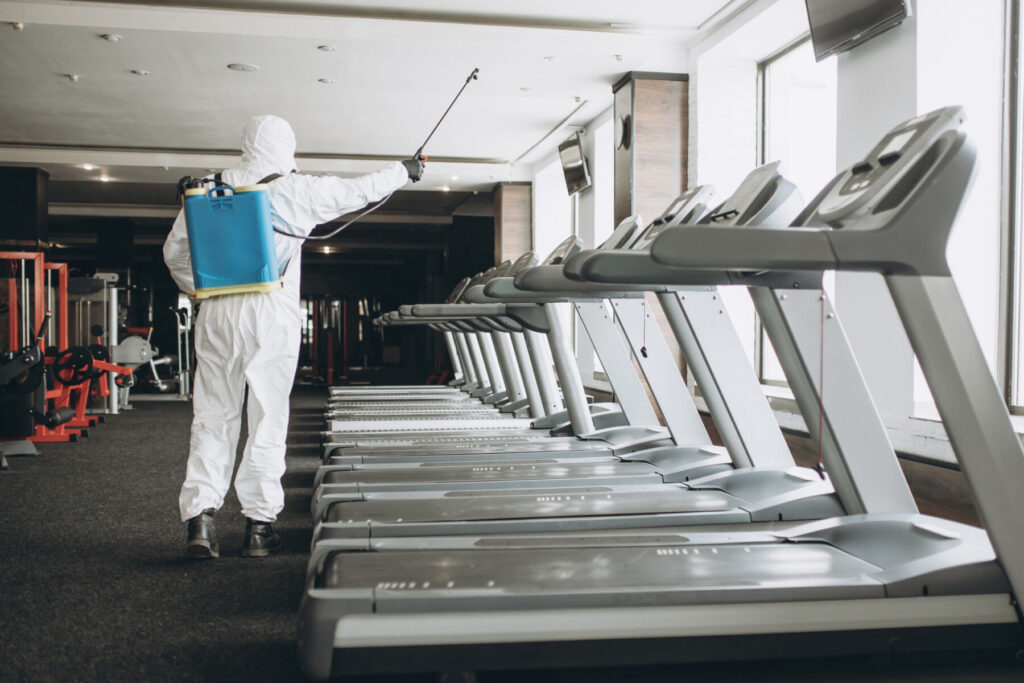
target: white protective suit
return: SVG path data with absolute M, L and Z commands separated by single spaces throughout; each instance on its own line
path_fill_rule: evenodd
M 286 265 L 283 288 L 274 292 L 227 295 L 204 300 L 196 321 L 195 342 L 197 359 L 189 460 L 179 499 L 181 520 L 188 520 L 208 508 L 220 508 L 231 483 L 246 385 L 248 389 L 248 437 L 234 485 L 245 516 L 257 521 L 273 522 L 284 505 L 284 495 L 280 480 L 284 472 L 289 401 L 300 344 L 299 278 L 302 240 L 275 234 L 275 246 L 279 265 Z M 397 161 L 374 173 L 351 179 L 295 174 L 295 136 L 288 122 L 276 116 L 252 117 L 243 130 L 241 163 L 221 173 L 223 182 L 233 186 L 251 185 L 276 172 L 283 176 L 267 186 L 273 226 L 294 235 L 308 235 L 314 227 L 387 196 L 408 182 L 408 171 Z M 164 258 L 174 280 L 184 293 L 195 290 L 185 220 L 180 212 L 163 247 Z

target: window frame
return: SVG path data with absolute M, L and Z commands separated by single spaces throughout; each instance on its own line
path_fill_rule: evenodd
M 768 108 L 768 99 L 770 95 L 768 72 L 771 65 L 812 41 L 810 31 L 804 33 L 757 62 L 756 104 L 757 110 L 756 158 L 759 166 L 767 163 Z M 754 315 L 754 368 L 761 385 L 788 388 L 788 382 L 765 377 L 765 334 L 763 324 L 755 310 Z
M 1024 222 L 1021 215 L 1021 210 L 1024 194 L 1019 186 L 1024 173 L 1024 149 L 1021 142 L 1024 135 L 1024 99 L 1024 85 L 1021 72 L 1022 40 L 1022 4 L 1020 0 L 1004 0 L 1004 82 L 1001 173 L 1002 177 L 1001 226 L 1000 329 L 1003 338 L 999 346 L 998 362 L 1004 397 L 1011 414 L 1024 415 L 1024 391 L 1017 391 L 1021 383 L 1018 378 L 1024 371 L 1024 359 L 1019 351 L 1024 340 L 1021 329 L 1024 318 L 1020 307 L 1024 304 L 1024 251 Z

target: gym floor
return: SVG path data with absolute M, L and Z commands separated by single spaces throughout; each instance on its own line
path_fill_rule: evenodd
M 311 534 L 310 491 L 318 459 L 325 390 L 298 386 L 293 394 L 287 473 L 284 477 L 286 507 L 275 526 L 283 538 L 283 552 L 262 560 L 240 557 L 244 521 L 232 492 L 217 518 L 221 558 L 199 562 L 183 558 L 184 526 L 177 517 L 177 494 L 186 461 L 191 405 L 177 402 L 137 402 L 131 411 L 112 417 L 77 444 L 42 444 L 38 456 L 12 458 L 10 469 L 0 476 L 0 681 L 301 681 L 293 640 Z M 920 662 L 855 659 L 694 665 L 621 669 L 489 673 L 477 678 L 489 682 L 666 681 L 1024 681 L 1024 669 L 1012 661 L 958 657 L 947 660 L 932 655 Z M 432 676 L 404 680 L 436 680 Z

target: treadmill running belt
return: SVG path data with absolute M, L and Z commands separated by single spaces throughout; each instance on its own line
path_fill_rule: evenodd
M 456 593 L 464 591 L 479 598 L 487 594 L 532 600 L 535 607 L 544 606 L 544 591 L 605 591 L 602 601 L 606 604 L 646 603 L 645 591 L 669 588 L 688 595 L 681 602 L 714 602 L 722 598 L 735 599 L 712 589 L 737 587 L 766 588 L 799 587 L 799 591 L 816 592 L 814 588 L 838 586 L 864 587 L 860 594 L 884 598 L 882 583 L 870 577 L 881 569 L 826 544 L 753 544 L 710 546 L 563 548 L 426 551 L 396 551 L 384 553 L 337 553 L 327 560 L 323 577 L 324 587 L 373 588 L 377 601 L 404 593 L 445 598 L 443 605 L 457 609 Z M 628 595 L 609 591 L 626 590 Z
M 557 441 L 547 434 L 538 434 L 527 437 L 515 434 L 513 439 L 496 436 L 443 437 L 437 441 L 390 438 L 363 441 L 358 437 L 353 441 L 346 439 L 344 434 L 331 434 L 337 438 L 325 442 L 328 447 L 333 443 L 343 444 L 355 443 L 357 447 L 371 448 L 386 447 L 409 447 L 411 452 L 418 455 L 438 453 L 454 449 L 479 448 L 479 453 L 498 453 L 508 450 L 505 446 L 511 447 L 519 445 L 527 446 L 531 452 L 541 451 L 548 452 L 590 450 L 607 451 L 610 445 L 603 441 L 588 441 L 567 439 Z M 489 446 L 480 444 L 498 444 Z
M 324 483 L 382 484 L 405 482 L 428 482 L 497 481 L 591 477 L 634 476 L 660 476 L 651 466 L 644 463 L 595 463 L 537 464 L 530 463 L 494 464 L 483 464 L 472 466 L 430 467 L 417 467 L 386 469 L 363 469 L 328 472 L 323 478 Z
M 364 419 L 355 420 L 331 420 L 330 431 L 351 432 L 413 432 L 417 431 L 426 432 L 481 429 L 486 430 L 519 429 L 529 429 L 533 419 L 524 419 L 506 418 L 477 421 L 469 419 L 426 420 Z
M 625 492 L 613 492 L 609 490 L 545 491 L 526 494 L 489 491 L 462 491 L 448 494 L 443 498 L 375 498 L 368 501 L 349 501 L 333 503 L 329 508 L 327 522 L 401 522 L 468 521 L 590 516 L 614 516 L 643 514 L 721 512 L 739 508 L 742 501 L 719 491 L 696 491 L 670 485 L 662 485 Z

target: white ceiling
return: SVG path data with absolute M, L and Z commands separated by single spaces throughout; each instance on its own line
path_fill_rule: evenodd
M 193 171 L 230 166 L 244 121 L 256 113 L 276 113 L 290 120 L 296 130 L 302 170 L 350 174 L 375 169 L 383 158 L 404 158 L 416 150 L 473 68 L 480 67 L 480 80 L 471 84 L 425 151 L 435 159 L 419 189 L 435 189 L 443 184 L 462 189 L 489 189 L 496 181 L 514 178 L 523 165 L 553 147 L 569 125 L 582 125 L 611 105 L 611 85 L 628 70 L 686 71 L 687 46 L 744 3 L 733 0 L 518 0 L 514 3 L 477 0 L 401 0 L 390 2 L 331 0 L 206 0 L 202 2 L 85 2 L 0 0 L 0 164 L 41 164 L 56 180 L 94 178 L 104 172 L 116 181 L 166 182 Z M 238 62 L 259 65 L 259 72 L 243 73 L 225 67 Z M 123 37 L 115 43 L 101 38 L 111 32 Z M 78 167 L 86 162 L 99 166 L 92 172 Z M 149 76 L 133 75 L 132 69 L 148 70 Z

